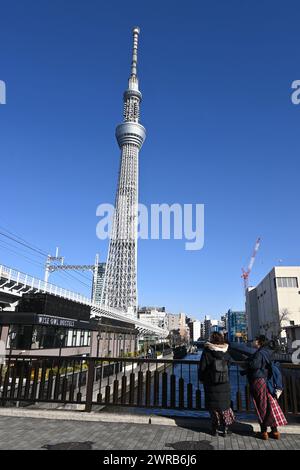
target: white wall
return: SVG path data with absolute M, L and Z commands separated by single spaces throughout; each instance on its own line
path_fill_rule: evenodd
M 200 338 L 201 334 L 201 322 L 199 321 L 194 321 L 193 324 L 193 336 L 192 340 L 195 341 L 196 341 Z
M 263 280 L 254 288 L 250 288 L 247 294 L 247 300 L 246 305 L 249 331 L 248 335 L 251 340 L 258 334 L 265 334 L 269 337 L 276 336 L 280 327 L 280 316 L 286 310 L 288 314 L 288 320 L 281 323 L 281 326 L 288 326 L 291 321 L 295 321 L 295 325 L 300 324 L 300 267 L 286 267 L 281 266 L 273 268 Z M 298 287 L 276 287 L 274 279 L 279 277 L 294 277 L 298 279 Z M 285 331 L 282 331 L 281 335 L 282 339 L 286 336 Z

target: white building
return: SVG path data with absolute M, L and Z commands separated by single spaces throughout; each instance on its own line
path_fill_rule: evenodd
M 178 330 L 180 326 L 180 318 L 178 314 L 167 313 L 167 329 L 170 331 L 174 330 Z
M 201 322 L 198 320 L 194 320 L 189 323 L 190 333 L 190 337 L 191 341 L 198 341 L 198 340 L 201 336 Z
M 138 316 L 140 320 L 145 321 L 152 324 L 154 326 L 167 329 L 167 315 L 165 311 L 164 307 L 160 308 L 156 307 L 142 307 L 138 312 Z
M 286 338 L 285 326 L 300 325 L 300 291 L 299 287 L 300 281 L 300 266 L 288 267 L 278 266 L 273 268 L 265 278 L 255 287 L 248 288 L 246 295 L 246 312 L 248 327 L 248 337 L 251 341 L 257 335 L 262 334 L 266 335 L 269 339 L 279 337 Z

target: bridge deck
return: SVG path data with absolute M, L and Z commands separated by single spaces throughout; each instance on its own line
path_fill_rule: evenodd
M 128 313 L 118 309 L 99 305 L 94 303 L 87 297 L 75 292 L 73 292 L 58 286 L 34 277 L 4 265 L 0 265 L 0 301 L 9 302 L 16 302 L 23 294 L 31 292 L 38 292 L 47 293 L 90 306 L 92 316 L 103 316 L 112 318 L 127 322 L 134 323 L 136 328 L 142 333 L 151 333 L 162 337 L 166 337 L 168 333 L 166 330 L 156 327 L 144 321 L 141 321 Z

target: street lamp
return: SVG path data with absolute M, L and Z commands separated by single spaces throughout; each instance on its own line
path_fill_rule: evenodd
M 133 336 L 134 338 L 134 356 L 135 358 L 138 354 L 138 339 L 137 335 L 134 334 Z
M 123 336 L 123 355 L 125 355 L 126 340 L 126 333 L 124 333 Z
M 9 356 L 13 355 L 12 354 L 13 344 L 14 339 L 15 341 L 16 335 L 17 335 L 15 331 L 11 331 L 9 334 L 10 340 L 10 344 L 9 342 L 10 347 L 10 351 Z
M 118 357 L 122 356 L 121 355 L 121 346 L 122 334 L 120 334 L 119 333 L 118 338 L 119 342 L 118 340 L 119 345 L 118 350 Z
M 99 357 L 99 346 L 100 340 L 102 340 L 101 332 L 99 331 L 97 335 L 97 357 Z
M 111 339 L 111 335 L 109 331 L 106 335 L 106 340 L 108 340 L 108 353 L 107 355 L 109 358 L 110 354 L 110 342 L 112 338 Z
M 66 336 L 65 333 L 61 333 L 59 336 L 60 340 L 60 346 L 59 353 L 59 357 L 61 357 L 62 347 L 65 336 Z
M 149 338 L 147 334 L 146 339 L 146 349 L 145 354 L 146 352 L 145 356 L 147 359 L 148 355 L 149 343 Z

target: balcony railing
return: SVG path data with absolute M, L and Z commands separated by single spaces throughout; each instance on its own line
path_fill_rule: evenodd
M 7 359 L 7 363 L 0 366 L 0 404 L 4 405 L 16 403 L 23 405 L 37 403 L 48 403 L 84 405 L 86 411 L 91 411 L 96 405 L 158 408 L 184 410 L 205 410 L 204 391 L 198 377 L 199 367 L 199 361 L 193 360 L 171 360 L 163 359 L 64 357 L 41 356 L 37 357 L 27 356 L 12 356 Z M 285 390 L 280 398 L 280 403 L 284 412 L 298 414 L 300 409 L 300 366 L 289 364 L 282 364 Z M 234 410 L 242 412 L 249 412 L 253 411 L 249 387 L 245 378 L 239 375 L 243 364 L 235 361 L 230 368 L 230 377 L 232 393 L 232 405 Z

